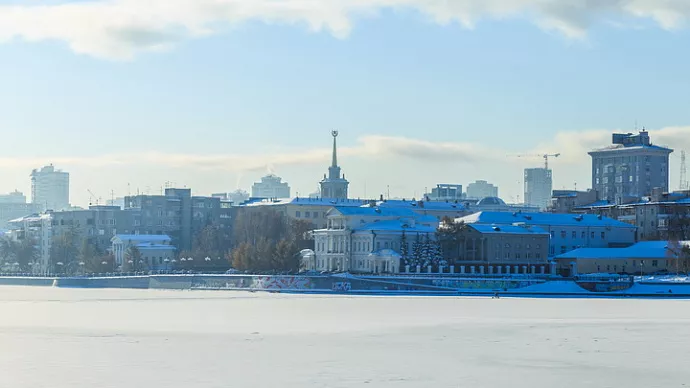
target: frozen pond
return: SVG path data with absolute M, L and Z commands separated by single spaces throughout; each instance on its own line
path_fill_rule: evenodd
M 71 289 L 16 287 L 0 287 L 0 386 L 16 388 L 147 387 L 183 388 L 230 387 L 550 387 L 678 387 L 690 385 L 686 356 L 690 347 L 690 300 L 513 299 L 433 297 L 361 297 L 309 296 L 230 292 Z

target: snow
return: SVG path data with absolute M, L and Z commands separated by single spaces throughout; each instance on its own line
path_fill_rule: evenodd
M 144 290 L 91 290 L 18 287 L 3 287 L 0 296 L 0 361 L 2 386 L 17 388 L 41 387 L 64 388 L 164 387 L 169 388 L 296 387 L 530 387 L 678 387 L 687 382 L 685 354 L 690 342 L 688 302 L 673 300 L 626 300 L 418 297 L 359 297 Z

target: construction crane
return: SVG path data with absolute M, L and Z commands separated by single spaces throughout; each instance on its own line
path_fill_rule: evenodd
M 98 206 L 101 198 L 96 196 L 90 189 L 87 189 L 87 191 L 90 195 L 89 202 L 89 206 L 91 206 L 93 202 L 94 198 L 96 201 L 96 205 Z
M 544 159 L 545 167 L 548 171 L 548 159 L 551 157 L 558 157 L 562 154 L 558 153 L 554 153 L 556 154 L 537 154 L 521 155 L 517 155 L 517 157 L 525 158 L 526 157 L 541 157 Z

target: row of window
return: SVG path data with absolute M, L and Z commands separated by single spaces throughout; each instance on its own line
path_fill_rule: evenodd
M 305 211 L 304 214 L 304 218 L 319 218 L 319 215 L 320 213 L 316 211 L 312 212 L 308 211 Z M 295 213 L 295 217 L 298 218 L 302 218 L 302 214 L 301 211 L 296 211 Z M 323 212 L 323 218 L 327 217 L 326 216 L 326 212 Z
M 578 237 L 578 232 L 576 231 L 572 231 L 571 234 L 571 238 L 573 239 L 577 239 Z M 567 238 L 567 232 L 565 231 L 560 231 L 560 237 L 563 239 Z M 586 238 L 586 233 L 585 231 L 581 231 L 580 236 L 581 240 Z M 606 234 L 602 231 L 600 234 L 601 239 L 605 239 Z M 591 231 L 593 232 L 590 232 L 590 238 L 593 239 L 595 238 L 595 232 Z M 555 231 L 552 230 L 550 233 L 552 239 L 555 238 Z

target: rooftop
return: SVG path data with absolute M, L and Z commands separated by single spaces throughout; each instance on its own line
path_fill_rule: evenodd
M 570 226 L 606 226 L 624 228 L 636 228 L 635 226 L 607 217 L 590 214 L 543 213 L 539 212 L 498 212 L 482 211 L 463 217 L 457 218 L 456 222 L 488 224 L 494 224 L 511 225 L 518 222 L 522 222 L 531 225 Z
M 483 234 L 493 233 L 516 234 L 539 235 L 550 235 L 545 231 L 538 227 L 526 227 L 514 225 L 507 225 L 485 224 L 475 224 L 477 223 L 468 225 L 472 228 Z
M 555 256 L 555 259 L 574 259 L 578 258 L 589 259 L 656 259 L 672 258 L 676 256 L 671 249 L 667 249 L 669 242 L 665 241 L 647 241 L 643 242 L 639 242 L 629 247 L 623 248 L 581 248 Z M 685 241 L 681 245 L 688 245 L 689 242 Z
M 392 217 L 413 217 L 417 214 L 413 210 L 409 208 L 387 207 L 349 207 L 337 206 L 333 209 L 343 215 L 373 216 Z
M 400 231 L 404 230 L 410 233 L 436 233 L 436 227 L 426 224 L 422 224 L 417 222 L 413 223 L 409 222 L 409 220 L 401 219 L 396 220 L 387 220 L 369 223 L 353 229 L 356 231 Z

